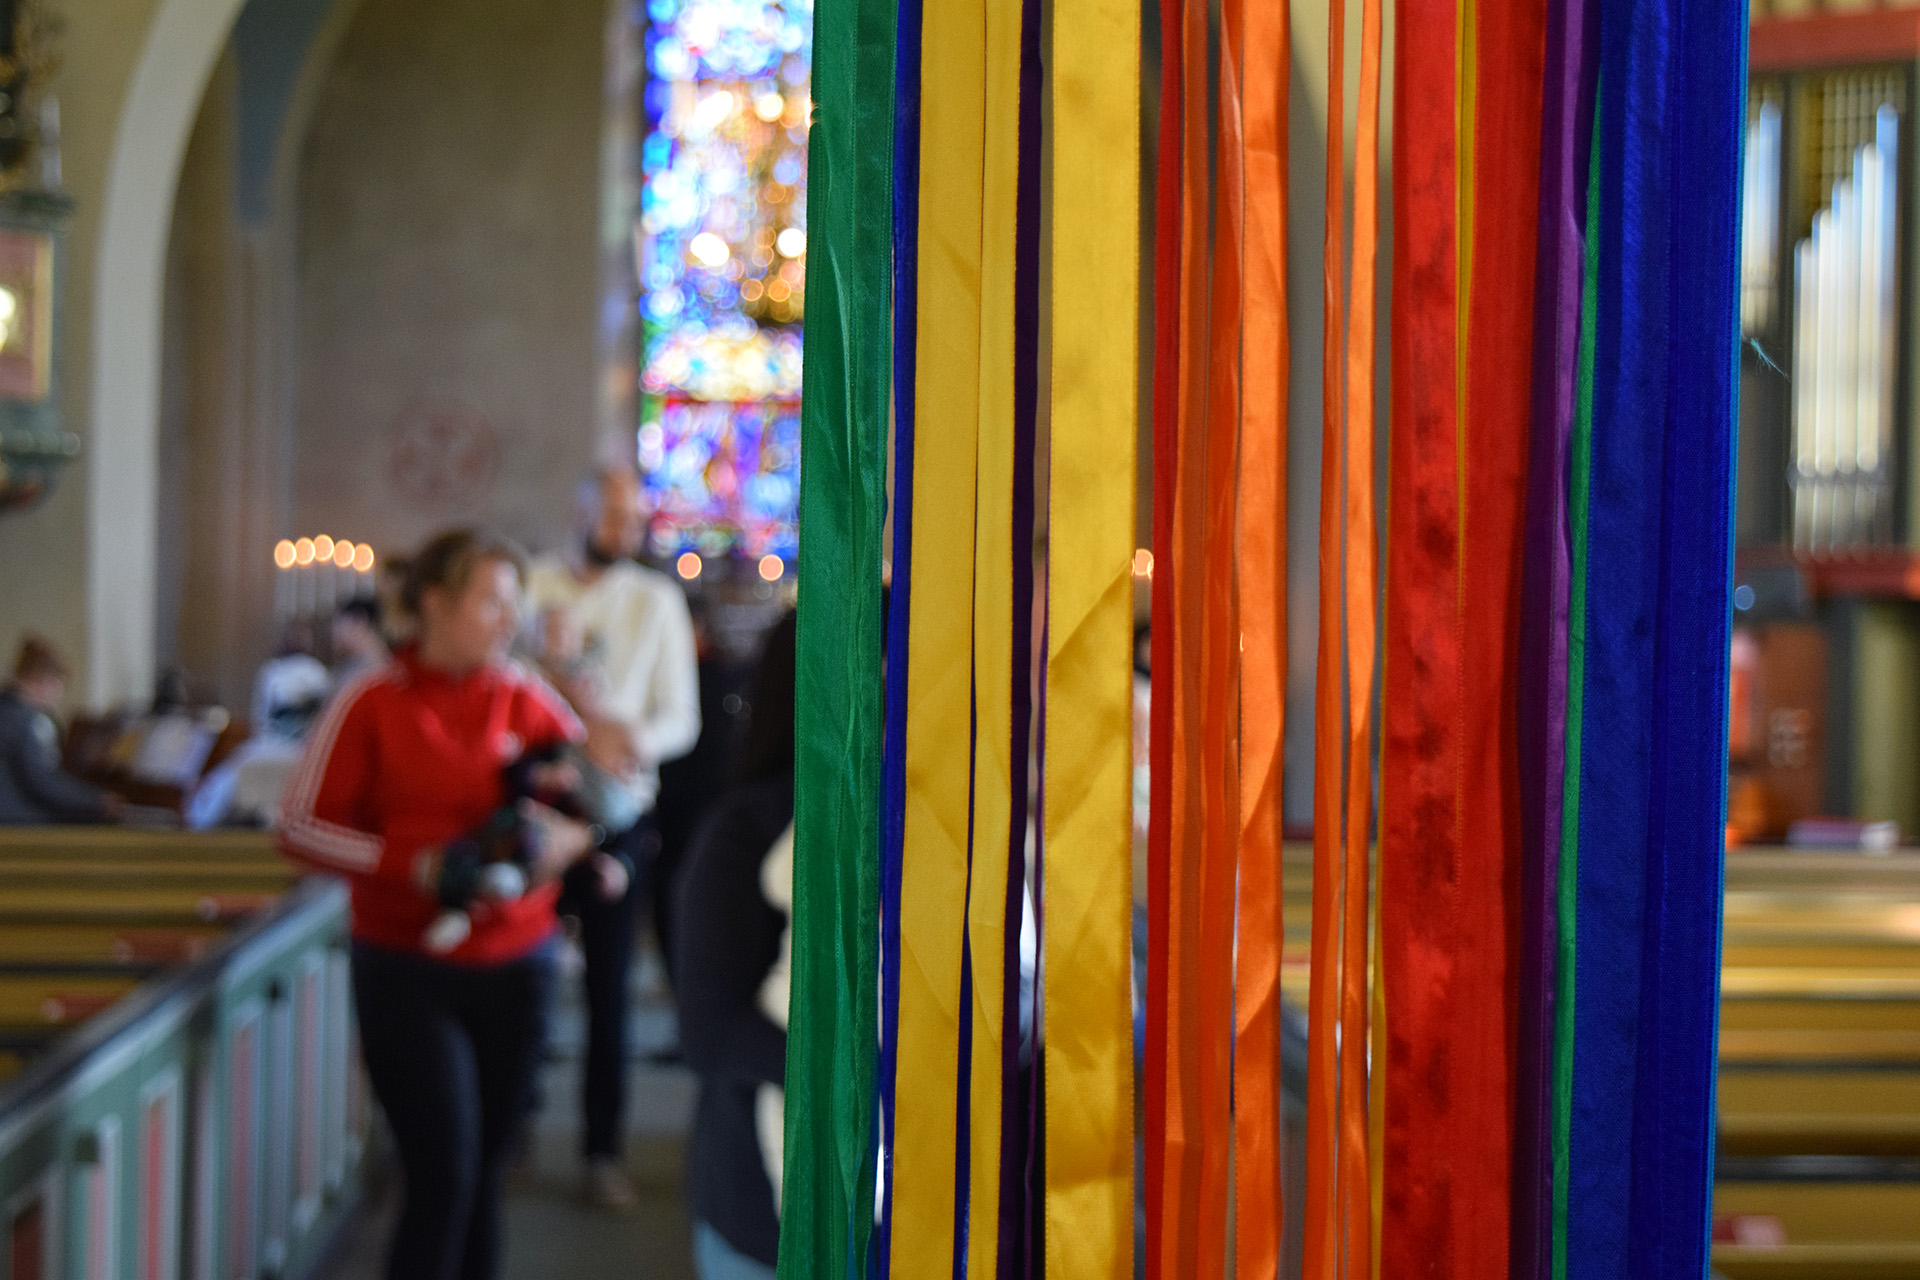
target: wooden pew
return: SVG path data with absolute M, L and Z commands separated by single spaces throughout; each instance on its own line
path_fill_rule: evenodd
M 263 832 L 194 834 L 97 828 L 0 829 L 0 1237 L 11 1237 L 11 1271 L 38 1275 L 52 1264 L 44 1242 L 103 1238 L 120 1258 L 159 1258 L 165 1274 L 309 1275 L 358 1194 L 360 1158 L 371 1114 L 352 1044 L 344 888 L 335 883 L 298 879 Z M 157 1226 L 121 1207 L 145 1202 L 155 1185 L 177 1215 Z
M 262 865 L 282 864 L 272 833 L 252 830 L 219 830 L 187 834 L 179 830 L 104 826 L 66 826 L 62 827 L 0 827 L 0 864 L 17 859 L 33 860 L 55 857 L 71 863 L 136 859 L 150 864 L 174 861 L 230 861 Z
M 1730 1280 L 1909 1280 L 1920 1273 L 1920 1182 L 1734 1182 L 1722 1181 L 1715 1189 L 1715 1212 L 1723 1227 L 1713 1249 L 1713 1266 Z M 1723 1238 L 1741 1229 L 1755 1242 L 1745 1243 Z M 1764 1239 L 1776 1231 L 1785 1238 Z
M 1728 855 L 1721 1007 L 1719 1120 L 1721 1181 L 1716 1185 L 1714 1266 L 1731 1280 L 1860 1280 L 1920 1276 L 1920 856 L 1737 851 Z

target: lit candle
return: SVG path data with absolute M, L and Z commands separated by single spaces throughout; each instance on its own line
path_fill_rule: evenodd
M 354 566 L 358 579 L 358 595 L 372 597 L 377 595 L 377 584 L 374 573 L 375 565 L 375 556 L 371 546 L 362 543 L 357 549 L 354 560 Z
M 284 621 L 294 610 L 294 582 L 291 574 L 295 561 L 295 549 L 292 541 L 283 539 L 274 546 L 273 557 L 275 566 L 274 611 L 276 622 Z
M 299 586 L 296 592 L 295 613 L 311 616 L 317 604 L 317 582 L 313 571 L 316 549 L 313 539 L 302 537 L 295 542 L 296 575 Z

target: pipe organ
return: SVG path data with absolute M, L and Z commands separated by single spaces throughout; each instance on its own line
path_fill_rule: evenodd
M 1785 464 L 1786 506 L 1771 535 L 1804 556 L 1823 557 L 1890 547 L 1911 531 L 1897 504 L 1908 488 L 1898 473 L 1911 450 L 1902 423 L 1904 344 L 1902 273 L 1907 200 L 1902 135 L 1911 75 L 1906 67 L 1867 67 L 1755 77 L 1750 92 L 1743 199 L 1741 325 L 1753 368 L 1784 382 L 1784 394 L 1753 396 L 1757 411 L 1776 420 L 1756 436 L 1780 439 Z

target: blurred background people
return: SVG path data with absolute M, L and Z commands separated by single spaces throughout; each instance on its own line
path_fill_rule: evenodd
M 252 728 L 255 736 L 272 736 L 287 740 L 299 740 L 322 710 L 333 687 L 332 676 L 316 655 L 313 629 L 303 622 L 288 622 L 282 629 L 274 655 L 261 665 L 255 677 L 250 713 Z
M 701 1085 L 688 1150 L 686 1191 L 693 1224 L 695 1268 L 700 1280 L 772 1280 L 777 1246 L 792 877 L 795 696 L 795 620 L 790 612 L 768 634 L 752 692 L 736 784 L 717 804 L 694 835 L 678 885 L 676 986 L 682 1044 Z
M 558 881 L 567 868 L 594 855 L 592 830 L 528 800 L 511 810 L 527 826 L 530 863 L 525 894 L 507 900 L 476 897 L 475 833 L 498 821 L 504 801 L 503 771 L 524 753 L 581 737 L 581 724 L 550 688 L 509 660 L 522 584 L 519 555 L 509 544 L 464 530 L 433 539 L 415 559 L 404 602 L 418 621 L 417 639 L 390 666 L 355 683 L 324 715 L 288 791 L 281 837 L 284 852 L 307 867 L 346 876 L 351 887 L 353 992 L 365 1064 L 398 1148 L 406 1190 L 386 1269 L 389 1280 L 482 1280 L 495 1274 L 500 1250 L 500 1191 L 533 1088 L 551 990 Z M 424 932 L 448 904 L 465 907 L 473 924 L 463 942 L 441 954 L 425 947 Z
M 712 625 L 712 607 L 691 603 L 697 657 L 701 730 L 694 748 L 683 757 L 661 763 L 659 793 L 654 816 L 660 842 L 649 880 L 652 909 L 651 920 L 670 984 L 674 981 L 677 962 L 675 901 L 678 875 L 699 823 L 734 782 L 734 773 L 750 708 L 749 698 L 759 659 L 758 646 L 742 654 L 720 642 Z M 664 1057 L 677 1058 L 677 1050 L 665 1050 Z
M 653 870 L 658 839 L 652 816 L 659 789 L 659 765 L 690 752 L 700 734 L 701 722 L 695 642 L 687 604 L 678 584 L 632 560 L 641 547 L 646 525 L 638 476 L 629 466 L 602 469 L 589 488 L 581 537 L 571 552 L 538 559 L 528 574 L 527 601 L 534 623 L 534 645 L 547 672 L 586 726 L 586 755 L 595 765 L 624 783 L 633 819 L 609 841 L 640 872 L 616 893 L 585 870 L 569 877 L 563 909 L 580 919 L 587 1020 L 582 1086 L 584 1190 L 589 1200 L 613 1210 L 629 1209 L 635 1198 L 623 1170 L 630 976 L 641 886 Z
M 264 664 L 253 682 L 252 735 L 202 778 L 179 811 L 185 826 L 198 831 L 223 825 L 275 827 L 280 819 L 280 799 L 300 757 L 301 746 L 325 705 L 360 677 L 379 671 L 390 659 L 378 625 L 378 604 L 364 597 L 342 605 L 332 620 L 333 672 L 305 648 L 310 631 L 297 624 L 285 630 L 278 655 Z
M 386 664 L 390 656 L 388 645 L 382 630 L 381 608 L 377 596 L 361 596 L 348 601 L 335 612 L 331 621 L 329 636 L 333 689 L 343 689 L 355 679 Z
M 60 736 L 54 717 L 64 698 L 70 671 L 64 659 L 49 641 L 29 633 L 20 645 L 9 683 L 0 692 L 0 825 L 33 825 L 59 823 L 95 823 L 116 820 L 122 809 L 117 797 L 67 774 L 61 767 Z

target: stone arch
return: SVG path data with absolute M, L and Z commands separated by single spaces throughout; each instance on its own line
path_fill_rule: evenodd
M 244 0 L 160 0 L 121 110 L 111 151 L 99 226 L 89 361 L 86 584 L 88 701 L 97 705 L 139 697 L 152 688 L 155 612 L 158 434 L 161 322 L 167 240 L 182 159 L 211 72 Z
M 284 211 L 293 182 L 294 160 L 334 49 L 360 0 L 161 0 L 120 114 L 109 162 L 97 247 L 90 390 L 87 543 L 88 701 L 98 704 L 142 696 L 153 682 L 158 564 L 154 541 L 159 509 L 159 426 L 163 316 L 169 232 L 187 148 L 223 51 L 236 47 L 253 76 L 245 157 L 236 178 L 242 218 L 257 241 Z M 282 415 L 268 413 L 256 430 L 283 430 Z M 250 298 L 269 323 L 284 318 Z M 271 360 L 262 346 L 246 354 Z M 271 255 L 271 244 L 260 243 L 255 252 Z

